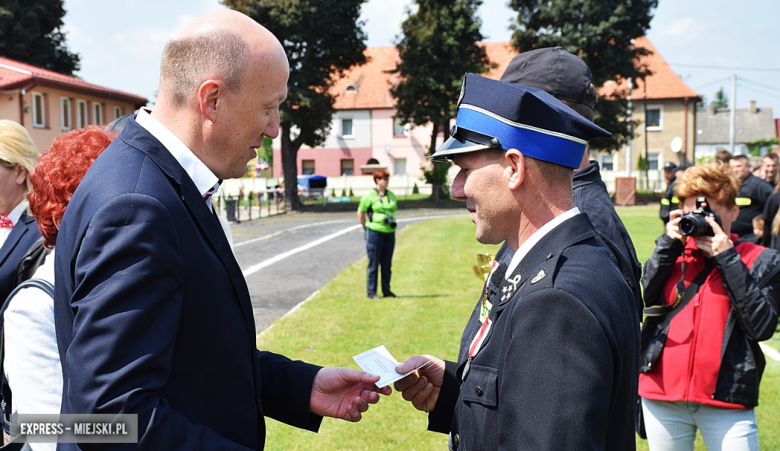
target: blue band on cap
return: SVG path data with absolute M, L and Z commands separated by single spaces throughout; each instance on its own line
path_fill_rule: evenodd
M 459 108 L 456 121 L 457 126 L 495 137 L 499 139 L 503 148 L 507 150 L 515 148 L 527 156 L 537 159 L 576 169 L 580 164 L 585 150 L 586 144 L 579 143 L 568 139 L 522 128 L 514 127 L 490 116 L 468 108 Z

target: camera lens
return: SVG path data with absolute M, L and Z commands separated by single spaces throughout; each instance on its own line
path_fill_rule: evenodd
M 707 234 L 710 230 L 709 224 L 705 221 L 704 215 L 689 213 L 682 216 L 679 225 L 679 230 L 682 235 L 689 236 L 699 236 Z

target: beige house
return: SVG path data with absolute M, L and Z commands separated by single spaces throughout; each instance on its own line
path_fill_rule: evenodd
M 644 37 L 635 40 L 635 46 L 647 48 L 652 54 L 640 60 L 640 64 L 646 65 L 652 74 L 643 81 L 639 79 L 631 93 L 632 107 L 632 119 L 639 122 L 638 126 L 635 130 L 635 136 L 630 145 L 613 154 L 597 154 L 591 153 L 590 157 L 599 161 L 602 171 L 602 176 L 610 191 L 614 191 L 614 177 L 636 176 L 638 188 L 661 189 L 665 187 L 662 168 L 665 163 L 670 161 L 678 164 L 684 161 L 693 162 L 695 139 L 696 103 L 701 100 L 697 93 L 687 86 L 679 76 L 675 73 L 648 39 Z M 625 83 L 608 82 L 598 91 L 605 96 L 617 89 L 623 90 L 627 87 Z M 644 171 L 637 170 L 640 156 L 647 158 L 649 168 L 647 181 L 644 180 Z
M 72 129 L 78 129 L 90 124 L 101 125 L 107 124 L 116 118 L 129 114 L 147 103 L 146 98 L 92 84 L 78 78 L 61 74 L 6 58 L 0 56 L 0 119 L 9 119 L 20 123 L 28 130 L 37 147 L 42 151 L 48 148 L 54 138 Z

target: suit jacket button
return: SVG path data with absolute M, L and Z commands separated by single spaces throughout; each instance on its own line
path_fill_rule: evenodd
M 459 446 L 460 441 L 459 436 L 460 435 L 456 433 L 452 438 L 452 442 L 453 450 L 457 450 Z
M 481 387 L 477 386 L 475 390 L 478 397 L 481 397 L 483 394 L 483 389 Z

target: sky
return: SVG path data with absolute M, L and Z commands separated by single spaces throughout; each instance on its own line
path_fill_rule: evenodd
M 751 100 L 756 100 L 759 107 L 772 107 L 774 117 L 780 117 L 780 27 L 776 26 L 780 13 L 780 2 L 764 0 L 741 0 L 738 7 L 730 0 L 660 0 L 647 35 L 663 57 L 691 88 L 711 101 L 721 86 L 731 101 L 731 77 L 737 75 L 737 108 L 747 108 Z M 118 2 L 99 0 L 65 0 L 66 15 L 64 19 L 68 48 L 81 55 L 81 70 L 76 74 L 88 82 L 154 99 L 159 77 L 159 58 L 164 44 L 194 18 L 205 12 L 223 7 L 218 0 L 125 0 Z M 394 46 L 409 0 L 369 0 L 363 7 L 361 16 L 368 36 L 367 46 Z M 509 26 L 517 15 L 506 6 L 507 0 L 484 0 L 479 12 L 483 21 L 482 32 L 487 41 L 510 41 Z

